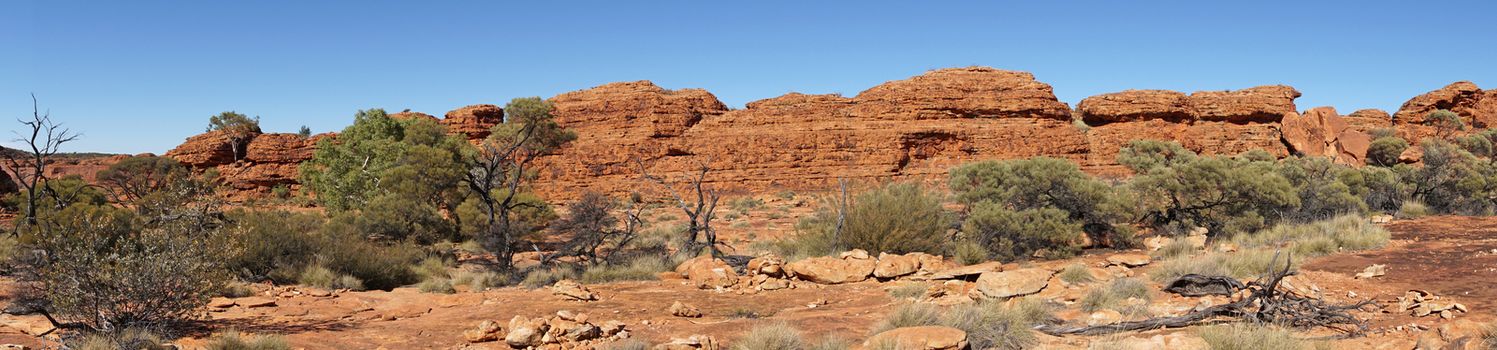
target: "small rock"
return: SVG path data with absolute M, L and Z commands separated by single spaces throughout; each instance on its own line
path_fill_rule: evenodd
M 216 308 L 221 309 L 228 308 L 232 307 L 236 305 L 235 301 L 231 299 L 220 297 L 215 297 L 210 300 L 208 306 L 211 308 Z
M 774 277 L 784 276 L 784 267 L 785 263 L 784 259 L 777 255 L 770 253 L 751 259 L 748 263 L 745 269 L 746 273 L 753 275 L 762 275 Z
M 849 251 L 843 252 L 839 254 L 839 258 L 844 259 L 858 259 L 862 260 L 867 259 L 871 259 L 872 257 L 867 251 L 860 249 L 854 249 Z
M 1107 262 L 1112 265 L 1120 265 L 1132 268 L 1133 267 L 1148 265 L 1152 260 L 1150 256 L 1143 254 L 1131 253 L 1133 254 L 1117 254 L 1106 257 Z
M 1356 274 L 1354 278 L 1360 279 L 1364 279 L 1383 276 L 1386 274 L 1386 270 L 1387 266 L 1383 264 L 1374 264 L 1367 267 L 1361 272 Z
M 701 311 L 695 307 L 676 300 L 669 308 L 668 311 L 674 316 L 692 318 L 697 318 L 702 316 Z
M 541 318 L 533 319 L 527 319 L 522 316 L 517 316 L 509 322 L 510 331 L 504 338 L 506 343 L 512 347 L 519 348 L 541 345 L 545 335 L 550 329 L 550 325 L 546 320 Z
M 474 329 L 467 330 L 462 333 L 465 340 L 471 343 L 476 343 L 498 341 L 501 337 L 502 326 L 497 322 L 490 320 L 485 320 Z
M 653 349 L 657 350 L 718 350 L 719 346 L 718 342 L 715 338 L 705 335 L 693 335 L 686 338 L 673 338 L 668 342 L 656 345 Z
M 276 302 L 273 298 L 259 297 L 246 297 L 233 300 L 237 305 L 248 308 L 271 307 L 276 306 Z
M 1036 293 L 1044 289 L 1048 284 L 1050 277 L 1054 275 L 1053 271 L 1037 268 L 1026 268 L 1016 270 L 997 272 L 989 272 L 981 274 L 976 282 L 974 293 L 983 297 L 992 298 L 1007 298 L 1032 294 Z
M 1002 263 L 995 261 L 981 263 L 953 268 L 935 272 L 927 278 L 932 280 L 961 279 L 968 276 L 979 275 L 983 273 L 1002 271 Z
M 569 310 L 559 310 L 556 314 L 559 319 L 570 321 L 576 321 L 576 314 Z
M 552 287 L 553 294 L 563 297 L 563 299 L 577 301 L 594 301 L 598 299 L 596 295 L 579 283 L 571 280 L 562 280 L 555 283 Z

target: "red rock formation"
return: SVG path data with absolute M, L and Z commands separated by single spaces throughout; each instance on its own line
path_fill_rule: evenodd
M 1318 107 L 1307 111 L 1304 115 L 1294 114 L 1284 117 L 1281 129 L 1285 143 L 1296 153 L 1308 156 L 1327 157 L 1338 163 L 1355 166 L 1363 166 L 1366 153 L 1371 140 L 1368 134 L 1351 129 L 1349 124 L 1331 107 Z
M 1468 130 L 1479 130 L 1497 126 L 1497 89 L 1483 91 L 1476 84 L 1466 81 L 1460 81 L 1415 97 L 1405 102 L 1393 116 L 1393 122 L 1398 125 L 1400 136 L 1408 140 L 1418 140 L 1433 136 L 1437 133 L 1433 128 L 1422 125 L 1425 117 L 1433 111 L 1443 109 L 1457 113 L 1468 127 Z
M 1288 154 L 1277 129 L 1278 123 L 1284 116 L 1295 114 L 1294 100 L 1301 94 L 1288 86 L 1261 86 L 1242 90 L 1198 92 L 1188 95 L 1178 92 L 1162 90 L 1132 90 L 1089 97 L 1078 103 L 1077 116 L 1091 127 L 1087 134 L 1090 150 L 1084 165 L 1103 168 L 1115 165 L 1118 151 L 1133 140 L 1147 139 L 1179 142 L 1183 146 L 1201 154 L 1235 154 L 1259 148 L 1279 157 Z M 1120 169 L 1107 169 L 1100 172 L 1114 173 Z
M 1361 109 L 1342 118 L 1349 124 L 1350 129 L 1365 133 L 1369 133 L 1373 130 L 1380 129 L 1389 129 L 1394 128 L 1392 118 L 1387 112 L 1377 109 Z
M 402 120 L 409 119 L 420 119 L 434 121 L 438 121 L 437 117 L 424 113 L 418 112 L 414 112 L 408 109 L 407 109 L 400 112 L 388 115 L 394 119 L 398 119 Z
M 243 152 L 245 156 L 235 159 L 231 144 L 232 138 L 222 132 L 209 132 L 188 138 L 185 143 L 168 152 L 165 156 L 173 158 L 194 169 L 216 169 L 224 184 L 235 191 L 229 196 L 233 199 L 241 199 L 267 193 L 276 186 L 298 187 L 297 178 L 300 164 L 311 159 L 317 141 L 331 134 L 321 134 L 307 138 L 294 134 L 251 134 Z
M 1036 80 L 1031 73 L 1001 70 L 985 67 L 968 67 L 935 70 L 909 79 L 884 83 L 859 93 L 854 99 L 855 104 L 850 113 L 868 119 L 903 120 L 969 118 L 1049 118 L 1069 121 L 1070 115 L 1069 107 L 1056 99 L 1050 86 Z
M 438 122 L 447 128 L 449 133 L 462 133 L 471 141 L 482 140 L 488 136 L 492 127 L 504 121 L 504 114 L 502 108 L 491 104 L 479 104 L 464 107 L 447 112 L 444 119 Z

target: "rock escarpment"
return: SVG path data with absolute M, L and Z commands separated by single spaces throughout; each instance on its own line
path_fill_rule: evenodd
M 726 191 L 820 190 L 834 187 L 840 177 L 856 180 L 940 180 L 951 167 L 971 161 L 1046 156 L 1074 161 L 1093 173 L 1127 175 L 1115 161 L 1119 149 L 1136 139 L 1171 140 L 1202 154 L 1236 154 L 1258 148 L 1280 157 L 1297 154 L 1331 157 L 1344 164 L 1361 164 L 1370 130 L 1392 128 L 1405 135 L 1433 134 L 1410 118 L 1439 108 L 1452 109 L 1478 128 L 1497 121 L 1497 92 L 1480 90 L 1470 83 L 1457 83 L 1410 100 L 1393 118 L 1380 110 L 1361 110 L 1344 116 L 1327 107 L 1298 112 L 1294 101 L 1301 93 L 1288 86 L 1258 86 L 1239 90 L 1186 93 L 1162 90 L 1131 90 L 1093 96 L 1080 101 L 1074 110 L 1056 98 L 1051 87 L 1028 73 L 981 67 L 938 69 L 915 77 L 887 82 L 851 96 L 793 93 L 748 103 L 743 109 L 730 109 L 707 90 L 695 89 L 666 90 L 648 81 L 612 83 L 551 97 L 557 122 L 579 138 L 538 161 L 536 189 L 549 199 L 569 200 L 588 190 L 619 194 L 655 188 L 641 179 L 641 170 L 676 181 L 703 165 L 713 169 L 706 182 Z M 274 186 L 295 184 L 296 165 L 310 157 L 315 140 L 296 140 L 293 135 L 263 134 L 250 139 L 244 154 L 236 156 L 226 135 L 211 133 L 195 136 L 168 155 L 195 167 L 220 169 L 234 188 L 263 192 Z M 450 111 L 442 119 L 409 110 L 392 116 L 434 120 L 474 142 L 486 136 L 490 127 L 503 121 L 504 111 L 496 105 L 473 105 Z

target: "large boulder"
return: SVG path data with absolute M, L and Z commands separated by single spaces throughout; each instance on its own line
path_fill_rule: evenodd
M 1275 156 L 1287 156 L 1288 151 L 1280 137 L 1279 123 L 1284 117 L 1295 113 L 1294 99 L 1301 95 L 1291 87 L 1275 85 L 1227 91 L 1200 91 L 1190 94 L 1164 90 L 1131 90 L 1088 97 L 1079 103 L 1075 114 L 1089 126 L 1087 135 L 1089 150 L 1084 166 L 1115 166 L 1119 150 L 1130 142 L 1143 139 L 1178 142 L 1186 148 L 1201 154 L 1234 154 L 1257 149 L 1266 151 Z
M 737 284 L 739 277 L 732 267 L 722 260 L 707 256 L 700 256 L 688 260 L 678 265 L 675 271 L 693 282 L 700 288 L 713 289 L 730 287 Z
M 880 253 L 873 275 L 878 278 L 893 278 L 913 274 L 919 270 L 921 261 L 919 255 L 924 253 L 914 253 L 903 255 Z
M 905 120 L 966 118 L 1047 118 L 1061 120 L 1070 120 L 1070 110 L 1066 104 L 1057 100 L 1050 85 L 1036 80 L 1032 73 L 1002 70 L 986 67 L 966 67 L 934 70 L 909 79 L 887 82 L 859 93 L 853 100 L 855 104 L 851 112 L 860 117 L 882 119 Z
M 1350 124 L 1331 107 L 1316 107 L 1302 114 L 1292 114 L 1285 117 L 1282 122 L 1282 132 L 1283 138 L 1293 151 L 1306 156 L 1326 157 L 1340 164 L 1362 166 L 1372 138 L 1368 134 L 1351 129 Z
M 1085 98 L 1077 104 L 1076 112 L 1086 124 L 1094 126 L 1117 122 L 1127 122 L 1148 120 L 1187 121 L 1194 118 L 1188 96 L 1180 92 L 1165 90 L 1127 90 L 1121 92 L 1098 95 Z
M 1024 268 L 999 272 L 989 272 L 981 274 L 977 280 L 974 292 L 982 297 L 1000 299 L 1029 295 L 1039 292 L 1045 288 L 1054 272 L 1048 269 L 1034 268 Z
M 516 315 L 509 323 L 509 333 L 504 337 L 504 341 L 513 348 L 523 348 L 537 346 L 541 345 L 546 334 L 551 328 L 549 321 L 543 318 L 528 319 L 522 316 Z
M 844 257 L 818 257 L 805 259 L 788 264 L 786 268 L 792 275 L 800 279 L 820 284 L 838 284 L 864 281 L 871 276 L 876 268 L 876 260 L 867 257 L 864 252 L 865 259 L 852 256 Z
M 968 347 L 967 333 L 959 329 L 943 326 L 917 326 L 897 328 L 875 334 L 863 343 L 864 349 L 920 350 L 962 350 Z
M 175 148 L 169 151 L 164 155 L 191 167 L 198 168 L 211 167 L 233 163 L 239 159 L 239 155 L 235 153 L 237 141 L 240 148 L 250 141 L 241 133 L 234 133 L 226 131 L 212 131 L 192 136 Z

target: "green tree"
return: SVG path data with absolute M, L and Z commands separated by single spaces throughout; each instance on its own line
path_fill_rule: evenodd
M 248 143 L 255 135 L 262 132 L 259 125 L 259 117 L 251 118 L 245 115 L 232 111 L 226 111 L 210 117 L 206 132 L 224 131 L 231 140 L 230 145 L 236 161 L 244 156 L 244 151 Z
M 397 121 L 391 118 L 381 109 L 359 110 L 353 123 L 336 136 L 321 139 L 311 160 L 300 167 L 302 183 L 315 194 L 318 201 L 325 207 L 333 211 L 340 211 L 361 207 L 372 197 L 380 192 L 380 183 L 386 171 L 399 165 L 399 160 L 405 157 L 406 145 L 400 142 L 404 135 L 404 129 Z
M 1360 191 L 1365 192 L 1362 183 L 1361 173 L 1348 167 L 1336 164 L 1324 157 L 1290 157 L 1279 162 L 1278 173 L 1296 188 L 1299 205 L 1296 211 L 1285 214 L 1286 218 L 1303 221 L 1312 221 L 1331 218 L 1344 214 L 1365 212 L 1367 208 L 1362 196 L 1355 192 Z
M 482 142 L 479 150 L 470 154 L 463 163 L 468 170 L 465 174 L 464 183 L 469 193 L 477 199 L 483 213 L 483 227 L 478 236 L 482 245 L 497 256 L 496 270 L 511 271 L 513 254 L 519 237 L 533 229 L 529 224 L 515 222 L 512 212 L 525 205 L 517 200 L 524 191 L 530 176 L 532 162 L 541 156 L 576 138 L 575 134 L 560 127 L 554 120 L 550 103 L 537 97 L 515 98 L 505 106 L 508 116 L 504 122 L 493 127 L 490 136 Z
M 1423 123 L 1436 128 L 1437 136 L 1443 139 L 1447 139 L 1456 133 L 1465 129 L 1465 124 L 1459 115 L 1449 110 L 1441 109 L 1428 113 L 1425 117 Z
M 1273 162 L 1257 162 L 1218 156 L 1205 156 L 1172 166 L 1159 167 L 1133 179 L 1129 184 L 1137 195 L 1139 204 L 1144 211 L 1144 223 L 1162 229 L 1178 232 L 1198 226 L 1207 228 L 1212 235 L 1232 234 L 1257 230 L 1277 222 L 1283 213 L 1294 211 L 1300 204 L 1295 187 L 1276 171 Z
M 1484 214 L 1490 211 L 1493 205 L 1493 195 L 1497 193 L 1497 169 L 1490 160 L 1478 158 L 1466 151 L 1448 142 L 1436 139 L 1427 139 L 1419 145 L 1423 152 L 1422 167 L 1400 166 L 1395 168 L 1404 183 L 1411 184 L 1410 195 L 1420 200 L 1434 209 L 1446 213 L 1475 214 Z
M 1366 158 L 1370 164 L 1383 167 L 1391 167 L 1399 162 L 1399 156 L 1410 146 L 1407 142 L 1401 138 L 1395 137 L 1382 137 L 1372 141 L 1368 149 Z
M 312 132 L 310 128 L 304 125 L 299 128 L 297 133 L 299 137 L 308 138 L 312 135 Z

